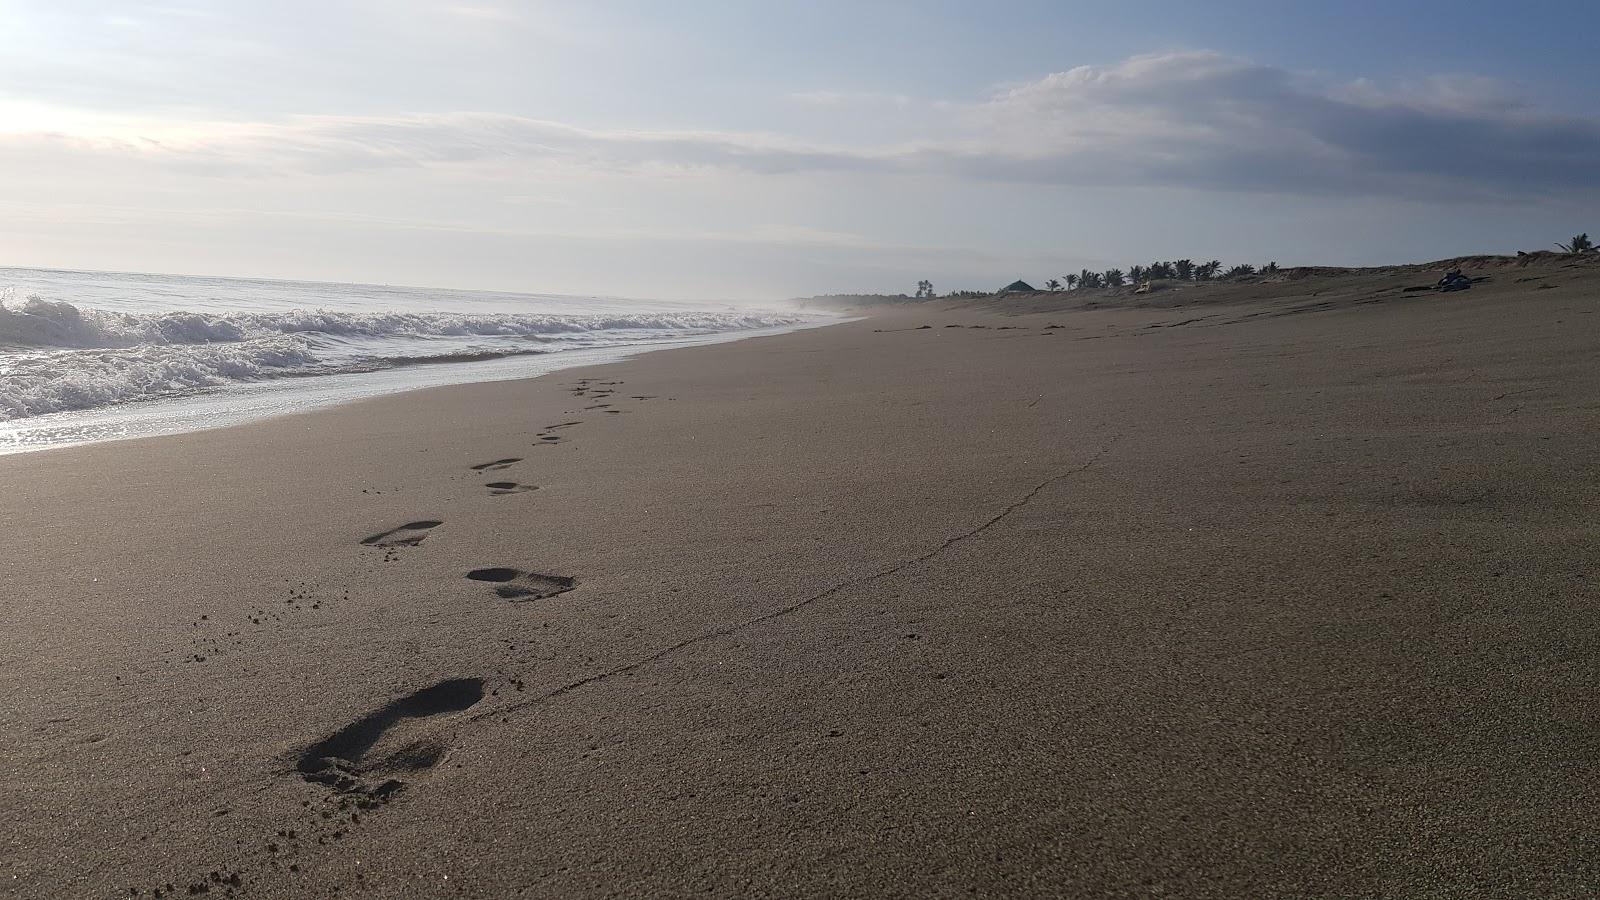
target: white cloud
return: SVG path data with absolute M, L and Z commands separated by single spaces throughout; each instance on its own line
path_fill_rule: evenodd
M 444 13 L 470 19 L 502 23 L 519 21 L 519 16 L 512 11 L 502 7 L 478 5 L 450 5 L 443 8 Z
M 596 130 L 502 114 L 454 113 L 448 114 L 381 117 L 298 117 L 278 123 L 193 125 L 127 124 L 116 130 L 93 133 L 57 131 L 0 135 L 0 150 L 31 146 L 41 151 L 113 155 L 190 170 L 220 174 L 335 173 L 357 170 L 506 161 L 547 161 L 600 169 L 716 170 L 725 169 L 768 174 L 872 167 L 874 154 L 819 148 L 779 137 L 721 132 Z
M 914 102 L 913 98 L 903 94 L 866 91 L 843 91 L 815 90 L 792 92 L 787 95 L 790 100 L 804 105 L 822 107 L 885 106 L 900 108 L 910 107 Z
M 1600 191 L 1600 120 L 1544 111 L 1498 83 L 1458 76 L 1387 87 L 1364 81 L 1339 84 L 1213 52 L 1139 56 L 1115 65 L 1080 67 L 1002 89 L 984 101 L 927 109 L 945 125 L 946 139 L 862 147 L 828 146 L 788 136 L 725 131 L 603 130 L 501 114 L 471 113 L 373 117 L 341 116 L 299 117 L 272 123 L 176 126 L 153 122 L 121 126 L 114 134 L 61 131 L 0 137 L 0 151 L 112 155 L 189 171 L 220 174 L 333 173 L 400 167 L 550 165 L 605 171 L 671 173 L 731 171 L 767 175 L 838 172 L 933 175 L 968 180 L 1082 186 L 1177 186 L 1204 191 L 1395 196 L 1417 199 L 1539 198 Z M 791 96 L 805 103 L 899 102 L 891 95 L 812 93 Z

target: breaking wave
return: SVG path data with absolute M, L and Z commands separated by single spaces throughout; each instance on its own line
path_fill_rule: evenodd
M 300 371 L 311 374 L 318 361 L 308 346 L 291 338 L 234 345 L 191 346 L 180 348 L 153 346 L 110 351 L 25 355 L 0 360 L 0 421 L 69 410 L 86 409 L 117 403 L 175 395 L 224 384 L 261 380 Z
M 601 315 L 523 313 L 355 312 L 321 310 L 131 313 L 79 308 L 71 303 L 32 297 L 14 308 L 0 301 L 0 421 L 184 394 L 234 384 L 280 378 L 342 374 L 416 365 L 472 362 L 571 349 L 649 343 L 678 337 L 797 324 L 804 316 L 731 312 L 635 312 Z
M 531 337 L 617 331 L 701 332 L 738 330 L 796 323 L 800 317 L 775 315 L 689 312 L 586 315 L 499 313 L 344 312 L 321 310 L 211 314 L 192 312 L 171 312 L 149 315 L 81 309 L 67 302 L 46 300 L 35 295 L 13 310 L 0 301 L 0 347 L 112 348 L 145 345 L 171 345 L 237 342 L 272 336 L 307 334 L 361 338 L 490 337 Z

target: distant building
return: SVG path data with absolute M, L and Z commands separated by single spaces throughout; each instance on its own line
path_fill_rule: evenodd
M 1037 293 L 1036 289 L 1022 280 L 1018 280 L 1001 289 L 1000 293 Z

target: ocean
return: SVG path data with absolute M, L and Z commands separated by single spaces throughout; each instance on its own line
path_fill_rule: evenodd
M 576 296 L 231 278 L 0 268 L 0 454 L 214 427 L 382 394 L 445 384 L 529 377 L 568 367 L 612 361 L 649 349 L 722 341 L 823 323 L 831 318 L 791 309 Z

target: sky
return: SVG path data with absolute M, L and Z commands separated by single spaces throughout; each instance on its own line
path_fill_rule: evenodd
M 1593 30 L 1573 22 L 1573 3 L 1458 0 L 1007 2 L 536 0 L 214 0 L 0 0 L 0 265 L 228 275 L 685 299 L 766 300 L 833 292 L 910 292 L 925 277 L 943 292 L 1181 257 L 1253 263 L 1363 265 L 1541 248 L 1600 225 L 1600 91 L 1594 90 Z

